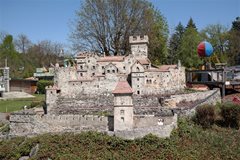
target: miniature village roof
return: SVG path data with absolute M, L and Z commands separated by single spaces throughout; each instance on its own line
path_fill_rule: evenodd
M 150 60 L 147 58 L 141 58 L 137 59 L 138 62 L 143 65 L 147 65 L 150 64 Z
M 98 54 L 94 52 L 80 52 L 74 57 L 78 58 L 83 59 L 89 56 L 93 56 Z
M 163 66 L 159 66 L 158 68 L 152 68 L 145 70 L 148 72 L 169 72 L 170 69 L 176 69 L 177 67 L 177 65 L 161 65 Z
M 105 56 L 107 57 L 102 57 L 97 60 L 99 62 L 120 62 L 124 61 L 124 56 Z
M 169 71 L 171 69 L 177 69 L 177 65 L 163 65 L 159 67 L 159 69 L 165 71 Z
M 129 94 L 133 93 L 132 89 L 128 83 L 127 81 L 119 81 L 116 87 L 112 93 L 115 94 Z

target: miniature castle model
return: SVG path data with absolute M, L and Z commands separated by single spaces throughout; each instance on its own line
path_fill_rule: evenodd
M 54 81 L 54 86 L 46 89 L 46 102 L 49 110 L 55 106 L 53 105 L 60 107 L 61 103 L 56 103 L 59 99 L 66 98 L 73 98 L 85 96 L 88 97 L 97 97 L 103 95 L 112 95 L 112 92 L 115 88 L 120 80 L 127 80 L 132 89 L 134 95 L 154 95 L 174 92 L 183 89 L 185 86 L 185 68 L 180 65 L 163 65 L 159 67 L 152 65 L 148 57 L 148 42 L 149 44 L 148 36 L 129 36 L 129 42 L 131 46 L 131 54 L 124 56 L 100 56 L 95 53 L 79 53 L 76 57 L 76 66 L 60 67 L 56 63 Z
M 46 101 L 45 114 L 40 115 L 33 111 L 26 111 L 13 113 L 10 117 L 10 133 L 13 135 L 20 135 L 39 134 L 51 132 L 76 132 L 90 130 L 103 132 L 120 137 L 131 139 L 142 137 L 150 133 L 154 134 L 160 137 L 169 137 L 172 131 L 177 125 L 177 115 L 170 110 L 163 114 L 158 94 L 175 92 L 185 87 L 185 69 L 180 65 L 164 65 L 159 67 L 152 65 L 148 57 L 148 36 L 131 36 L 129 39 L 131 47 L 131 54 L 124 56 L 101 56 L 91 53 L 81 53 L 76 56 L 76 66 L 59 67 L 57 63 L 54 69 L 54 85 L 46 88 Z M 108 114 L 101 114 L 107 110 Z

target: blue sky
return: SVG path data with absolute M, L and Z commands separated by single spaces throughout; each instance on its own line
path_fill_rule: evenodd
M 66 44 L 70 44 L 68 38 L 70 31 L 70 23 L 75 17 L 75 11 L 80 8 L 80 6 L 83 0 L 0 0 L 0 32 L 4 31 L 15 36 L 19 34 L 24 34 L 28 36 L 30 40 L 35 43 L 42 40 L 49 40 Z M 167 19 L 169 26 L 170 32 L 173 32 L 176 25 L 181 21 L 185 26 L 190 17 L 192 17 L 198 28 L 200 30 L 210 24 L 214 24 L 219 23 L 224 25 L 227 27 L 231 27 L 231 22 L 238 16 L 240 16 L 240 0 L 150 0 L 154 5 Z

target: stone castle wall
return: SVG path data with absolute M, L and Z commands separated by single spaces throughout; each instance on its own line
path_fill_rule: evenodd
M 211 100 L 207 101 L 211 104 L 216 104 L 217 102 L 221 102 L 221 98 L 220 91 L 219 89 L 213 89 L 215 90 L 202 91 L 191 93 L 186 94 L 172 95 L 168 98 L 163 99 L 162 104 L 163 107 L 170 108 L 174 108 L 183 107 L 185 106 L 179 106 L 177 105 L 181 102 L 190 102 L 199 101 L 207 99 L 209 99 L 209 97 L 212 97 Z
M 108 117 L 99 116 L 91 115 L 84 115 L 86 116 L 80 115 L 39 115 L 20 113 L 16 113 L 10 116 L 10 131 L 11 135 L 14 135 L 21 136 L 38 134 L 49 133 L 70 132 L 84 131 L 88 130 L 103 131 L 108 131 L 109 129 L 108 123 L 109 123 Z
M 145 116 L 147 117 L 142 117 L 142 122 L 143 122 L 147 123 L 144 125 L 136 124 L 139 122 L 136 122 L 141 117 L 136 117 L 133 119 L 135 119 L 134 123 L 135 123 L 135 128 L 132 130 L 116 131 L 114 134 L 119 137 L 127 139 L 130 139 L 141 138 L 148 134 L 153 134 L 159 137 L 163 138 L 170 137 L 171 133 L 174 128 L 177 128 L 177 115 L 175 114 L 174 116 L 166 118 L 165 119 L 164 125 L 155 125 L 157 124 L 155 120 L 156 120 L 156 117 L 151 117 Z M 161 117 L 157 117 L 158 120 Z
M 185 68 L 182 67 L 178 69 L 170 69 L 169 71 L 165 72 L 146 72 L 144 78 L 145 83 L 143 87 L 143 91 L 144 95 L 161 94 L 169 93 L 173 93 L 180 90 L 184 89 L 186 83 L 185 78 Z
M 106 111 L 112 113 L 114 104 L 113 105 L 114 96 L 111 94 L 106 94 L 108 93 L 101 95 L 97 96 L 83 95 L 79 95 L 78 97 L 74 98 L 60 97 L 53 103 L 51 109 L 47 112 L 50 114 L 90 114 L 98 112 L 102 112 Z M 159 98 L 155 96 L 149 97 L 133 96 L 133 100 L 134 108 L 150 108 L 154 107 L 158 108 L 162 106 L 161 105 L 159 101 Z
M 197 103 L 190 106 L 191 107 L 184 106 L 178 107 L 180 108 L 175 109 L 175 113 L 176 113 L 180 116 L 188 116 L 190 117 L 194 115 L 196 111 L 196 109 L 198 106 L 205 105 L 215 105 L 219 102 L 221 102 L 221 96 L 220 91 L 219 89 L 215 89 L 207 92 L 209 93 L 209 94 L 205 96 L 203 95 L 205 94 L 200 94 L 202 95 L 202 99 L 200 99 Z
M 40 134 L 49 133 L 74 132 L 87 131 L 91 130 L 92 131 L 108 132 L 108 131 L 112 132 L 114 127 L 113 124 L 113 116 L 104 117 L 106 116 L 84 115 L 86 116 L 80 115 L 39 115 L 26 113 L 22 112 L 18 112 L 11 115 L 10 120 L 10 135 L 15 136 L 24 136 Z M 162 137 L 166 137 L 170 136 L 170 134 L 173 128 L 177 127 L 177 115 L 169 117 L 147 116 L 144 115 L 140 116 L 134 116 L 133 122 L 134 122 L 132 130 L 124 131 L 117 131 L 113 133 L 116 135 L 128 139 L 132 139 L 133 137 L 138 138 L 150 133 L 153 133 Z M 157 122 L 160 118 L 164 120 L 164 126 L 159 126 Z M 124 137 L 127 133 L 128 137 Z

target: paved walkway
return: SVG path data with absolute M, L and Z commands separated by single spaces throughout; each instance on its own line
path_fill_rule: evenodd
M 3 95 L 3 97 L 0 97 L 0 99 L 7 99 L 22 98 L 31 98 L 35 97 L 30 94 L 23 92 L 4 92 Z

